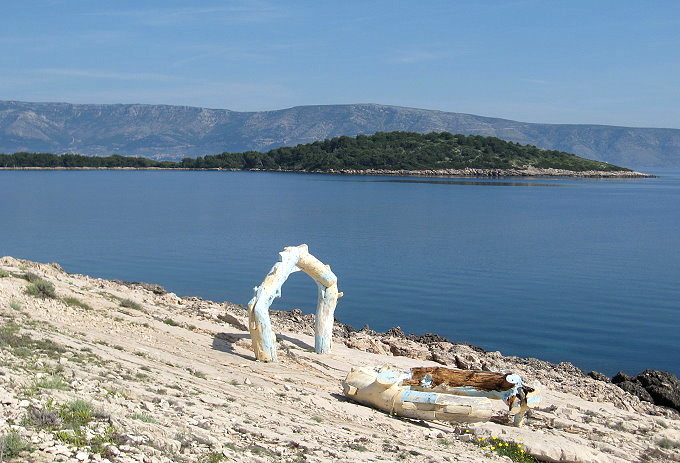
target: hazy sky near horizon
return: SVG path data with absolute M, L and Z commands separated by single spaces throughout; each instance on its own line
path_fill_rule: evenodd
M 3 2 L 0 18 L 0 100 L 79 102 L 177 104 L 247 111 L 278 109 L 299 105 L 357 103 L 376 103 L 469 113 L 532 122 L 581 123 L 680 128 L 680 1 L 544 1 L 540 0 L 420 1 L 153 1 L 29 0 L 21 2 Z

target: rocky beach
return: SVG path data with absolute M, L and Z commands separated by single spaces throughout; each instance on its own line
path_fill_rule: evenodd
M 242 461 L 247 462 L 352 462 L 356 461 L 473 462 L 532 461 L 569 463 L 680 462 L 680 415 L 678 411 L 678 380 L 670 373 L 647 371 L 633 377 L 622 373 L 610 379 L 593 371 L 588 375 L 569 363 L 554 364 L 531 358 L 510 357 L 436 335 L 407 335 L 400 327 L 381 333 L 335 323 L 332 353 L 321 356 L 313 352 L 313 317 L 297 310 L 271 313 L 279 352 L 279 363 L 255 362 L 247 328 L 247 310 L 241 305 L 178 296 L 152 284 L 112 281 L 64 272 L 58 264 L 42 264 L 6 257 L 0 259 L 0 404 L 1 461 L 44 462 L 141 462 L 145 463 Z M 353 367 L 384 365 L 400 367 L 432 366 L 516 373 L 541 392 L 543 402 L 529 413 L 524 427 L 513 427 L 504 404 L 497 400 L 491 421 L 473 424 L 417 421 L 400 418 L 348 401 L 342 394 L 341 382 Z M 336 315 L 342 318 L 342 303 Z
M 483 169 L 479 168 L 453 169 L 405 170 L 365 169 L 360 170 L 356 169 L 311 170 L 307 171 L 275 169 L 237 169 L 215 168 L 193 169 L 149 167 L 144 168 L 136 167 L 104 167 L 100 168 L 92 167 L 0 167 L 0 170 L 143 170 L 200 170 L 219 171 L 278 172 L 326 174 L 344 175 L 426 177 L 439 177 L 454 178 L 458 177 L 471 178 L 535 177 L 557 177 L 578 178 L 611 179 L 652 178 L 656 176 L 631 170 L 611 171 L 577 171 L 561 169 L 528 167 L 524 169 Z

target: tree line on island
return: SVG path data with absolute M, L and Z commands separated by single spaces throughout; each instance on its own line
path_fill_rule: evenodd
M 279 147 L 266 152 L 252 151 L 201 156 L 196 158 L 185 158 L 179 162 L 154 160 L 142 157 L 133 157 L 117 155 L 105 156 L 90 156 L 75 154 L 28 153 L 0 154 L 0 167 L 13 168 L 33 167 L 54 168 L 166 168 L 306 171 L 379 170 L 423 170 L 475 168 L 486 169 L 521 169 L 528 166 L 576 171 L 622 171 L 627 169 L 603 162 L 590 160 L 566 152 L 540 149 L 532 145 L 523 145 L 493 137 L 453 134 L 446 132 L 419 133 L 397 131 L 393 132 L 379 132 L 373 135 L 344 136 L 290 147 Z

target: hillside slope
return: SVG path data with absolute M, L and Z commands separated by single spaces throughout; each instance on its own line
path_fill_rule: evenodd
M 584 377 L 572 366 L 482 352 L 466 345 L 443 342 L 434 337 L 419 343 L 396 336 L 396 330 L 382 337 L 368 331 L 352 332 L 337 325 L 332 354 L 320 356 L 310 351 L 314 341 L 311 318 L 295 311 L 272 314 L 278 338 L 279 364 L 255 362 L 250 346 L 244 307 L 176 296 L 155 286 L 116 282 L 66 273 L 54 264 L 38 264 L 6 257 L 0 260 L 0 399 L 3 405 L 0 420 L 0 437 L 11 440 L 14 460 L 37 463 L 54 461 L 85 462 L 92 461 L 164 463 L 189 462 L 213 463 L 223 461 L 259 462 L 403 461 L 408 462 L 508 462 L 495 453 L 499 437 L 544 461 L 575 463 L 642 461 L 658 462 L 679 461 L 680 421 L 674 411 L 644 403 L 613 385 Z M 471 425 L 409 421 L 347 401 L 341 394 L 340 382 L 352 367 L 389 364 L 405 368 L 443 363 L 518 373 L 542 391 L 543 401 L 522 429 L 508 425 L 507 408 L 499 401 L 496 416 L 490 422 Z M 42 298 L 27 294 L 27 279 L 45 278 L 56 287 L 56 297 Z M 487 437 L 491 443 L 485 449 L 475 443 Z
M 635 128 L 595 125 L 553 124 L 536 124 L 465 114 L 372 104 L 305 106 L 273 111 L 246 112 L 179 106 L 127 104 L 111 105 L 78 105 L 63 103 L 36 103 L 0 101 L 0 152 L 11 153 L 19 151 L 64 153 L 69 152 L 99 155 L 113 154 L 138 155 L 161 159 L 178 159 L 216 153 L 255 150 L 263 151 L 280 146 L 293 145 L 345 135 L 370 134 L 380 131 L 447 132 L 490 136 L 547 149 L 571 152 L 588 158 L 631 167 L 680 167 L 680 129 Z

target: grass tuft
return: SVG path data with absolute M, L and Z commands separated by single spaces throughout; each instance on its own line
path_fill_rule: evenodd
M 33 339 L 29 336 L 25 334 L 19 335 L 19 325 L 13 322 L 9 322 L 0 327 L 0 347 L 5 347 L 10 349 L 19 356 L 25 356 L 28 354 L 43 354 L 53 359 L 58 358 L 67 350 L 62 346 L 48 339 L 39 340 Z
M 131 415 L 130 414 L 130 418 L 140 421 L 148 423 L 156 424 L 157 420 L 151 416 L 143 413 L 136 413 Z
M 12 275 L 8 272 L 4 270 L 0 270 L 0 278 L 3 278 L 11 276 Z
M 143 309 L 142 305 L 130 299 L 123 299 L 119 302 L 121 307 L 130 308 L 136 310 L 143 311 Z
M 92 420 L 94 408 L 92 404 L 86 401 L 78 399 L 67 403 L 60 407 L 59 414 L 65 425 L 71 427 L 77 427 L 84 426 Z
M 74 297 L 66 297 L 62 299 L 63 302 L 72 307 L 76 307 L 88 310 L 92 310 L 92 307 L 86 303 Z
M 14 300 L 11 300 L 9 303 L 9 307 L 14 310 L 18 311 L 22 311 L 24 308 L 22 304 L 18 301 Z
M 227 460 L 227 458 L 223 453 L 219 452 L 212 452 L 214 453 L 210 453 L 199 460 L 199 463 L 219 463 Z
M 42 280 L 42 278 L 36 274 L 31 272 L 26 272 L 22 274 L 19 277 L 31 283 Z
M 179 326 L 179 323 L 170 318 L 166 318 L 163 322 L 164 323 L 171 326 Z
M 680 443 L 679 441 L 675 441 L 668 438 L 663 438 L 657 442 L 658 446 L 665 449 L 669 449 L 671 450 L 680 448 Z
M 2 461 L 3 457 L 13 458 L 23 451 L 28 451 L 32 448 L 30 443 L 22 438 L 16 431 L 12 431 L 0 436 L 0 461 Z
M 66 390 L 70 389 L 69 384 L 65 381 L 63 377 L 55 375 L 51 375 L 51 376 L 39 379 L 34 382 L 34 388 L 61 390 Z
M 56 294 L 54 285 L 52 283 L 42 279 L 38 278 L 37 280 L 31 282 L 26 288 L 26 293 L 33 296 L 43 298 L 56 298 Z

